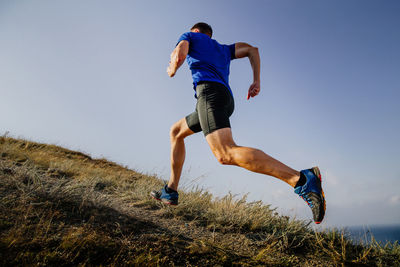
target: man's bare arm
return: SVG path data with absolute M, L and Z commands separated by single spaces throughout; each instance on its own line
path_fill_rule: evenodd
M 253 82 L 250 86 L 249 90 L 248 91 L 247 99 L 248 99 L 257 95 L 260 91 L 260 59 L 259 55 L 258 48 L 242 42 L 239 42 L 235 44 L 235 57 L 238 58 L 248 57 L 253 71 Z
M 185 60 L 189 50 L 189 42 L 185 40 L 182 40 L 175 48 L 171 54 L 170 59 L 169 65 L 167 69 L 167 72 L 170 77 L 173 77 L 178 69 L 182 65 Z

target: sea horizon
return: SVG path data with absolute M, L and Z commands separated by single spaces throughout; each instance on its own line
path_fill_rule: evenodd
M 400 237 L 400 224 L 392 224 L 388 225 L 376 224 L 374 225 L 357 225 L 338 227 L 336 229 L 344 230 L 344 231 L 350 238 L 352 240 L 357 243 L 370 243 L 373 237 L 376 241 L 384 243 L 390 242 L 395 244 L 395 242 L 399 243 Z

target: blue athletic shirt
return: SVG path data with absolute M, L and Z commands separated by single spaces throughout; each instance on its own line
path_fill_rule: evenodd
M 215 40 L 210 38 L 208 35 L 201 33 L 191 32 L 187 32 L 182 34 L 177 43 L 177 45 L 183 40 L 189 41 L 189 51 L 186 59 L 192 74 L 194 90 L 196 90 L 197 83 L 201 81 L 212 81 L 221 83 L 227 87 L 232 94 L 229 84 L 229 73 L 230 61 L 235 59 L 235 44 L 228 45 L 220 44 Z

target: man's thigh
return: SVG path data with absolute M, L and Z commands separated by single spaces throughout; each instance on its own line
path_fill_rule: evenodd
M 198 114 L 198 119 L 200 123 L 201 128 L 205 136 L 217 130 L 225 128 L 230 128 L 230 123 L 229 118 L 233 112 L 234 106 L 234 101 L 232 96 L 228 89 L 224 86 L 218 83 L 206 83 L 198 85 L 197 90 L 198 101 L 197 102 L 196 111 Z
M 186 116 L 184 119 L 186 126 L 194 133 L 196 133 L 202 131 L 202 129 L 200 123 L 199 116 L 196 108 L 196 111 Z
M 206 139 L 211 149 L 214 154 L 218 154 L 223 153 L 227 151 L 231 148 L 236 146 L 232 136 L 231 128 L 223 128 L 214 131 L 206 136 Z

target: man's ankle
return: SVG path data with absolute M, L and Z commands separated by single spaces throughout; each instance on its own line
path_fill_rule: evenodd
M 177 192 L 177 189 L 176 191 L 177 188 L 175 189 L 171 187 L 167 186 L 166 188 L 166 192 L 169 193 Z
M 294 187 L 302 186 L 306 183 L 307 179 L 303 173 L 300 173 L 300 176 Z

